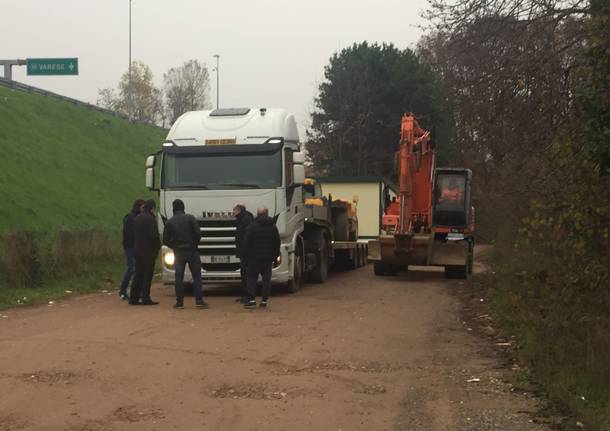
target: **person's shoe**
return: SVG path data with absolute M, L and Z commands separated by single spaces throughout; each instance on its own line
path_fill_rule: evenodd
M 176 304 L 174 304 L 173 308 L 176 309 L 184 309 L 184 307 L 183 302 L 176 302 Z
M 268 300 L 266 299 L 262 299 L 262 301 L 261 301 L 259 306 L 261 307 L 259 308 L 266 308 L 268 304 Z
M 154 301 L 150 299 L 148 299 L 150 300 L 142 301 L 141 305 L 157 305 L 160 303 L 155 301 Z
M 254 300 L 249 300 L 244 304 L 244 308 L 248 309 L 252 309 L 256 308 L 256 301 Z
M 208 309 L 209 307 L 209 305 L 203 301 L 196 303 L 196 308 L 199 309 Z
M 119 292 L 119 297 L 123 300 L 128 300 L 129 298 L 129 297 L 126 292 Z

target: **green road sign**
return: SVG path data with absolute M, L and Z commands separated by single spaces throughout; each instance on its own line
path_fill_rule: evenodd
M 27 58 L 27 75 L 78 75 L 78 58 L 41 58 L 35 59 Z

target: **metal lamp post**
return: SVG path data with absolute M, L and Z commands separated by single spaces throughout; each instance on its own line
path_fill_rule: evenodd
M 216 54 L 215 53 L 214 58 L 216 58 L 216 105 L 216 109 L 219 109 L 219 59 L 220 55 Z
M 129 56 L 128 79 L 128 108 L 127 106 L 128 112 L 128 117 L 131 121 L 132 117 L 132 29 L 132 0 L 129 0 Z

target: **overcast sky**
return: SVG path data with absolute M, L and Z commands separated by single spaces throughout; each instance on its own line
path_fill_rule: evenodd
M 400 48 L 414 47 L 421 33 L 417 26 L 423 22 L 419 15 L 427 4 L 426 0 L 193 0 L 132 0 L 132 59 L 142 61 L 152 68 L 157 86 L 161 84 L 163 72 L 190 59 L 197 59 L 206 63 L 211 71 L 211 97 L 215 102 L 216 88 L 215 74 L 211 70 L 215 63 L 214 54 L 220 54 L 220 107 L 254 106 L 283 107 L 295 113 L 301 126 L 307 124 L 324 68 L 332 54 L 342 48 L 363 40 L 393 43 Z M 27 77 L 25 67 L 13 67 L 13 79 L 86 101 L 95 102 L 99 88 L 116 87 L 120 77 L 128 68 L 128 22 L 129 0 L 0 0 L 2 15 L 0 46 L 0 59 L 48 57 L 79 57 L 79 77 Z

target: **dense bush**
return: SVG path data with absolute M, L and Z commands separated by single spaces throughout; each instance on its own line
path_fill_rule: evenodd
M 575 151 L 571 144 L 567 142 L 557 146 L 549 163 L 542 167 L 545 176 L 554 181 L 547 181 L 547 192 L 544 198 L 532 200 L 529 217 L 523 220 L 517 236 L 500 238 L 496 246 L 494 286 L 493 294 L 496 313 L 502 320 L 505 327 L 519 335 L 522 358 L 528 362 L 537 381 L 541 382 L 553 399 L 567 405 L 574 411 L 583 412 L 589 426 L 595 424 L 599 430 L 610 425 L 610 368 L 607 361 L 610 356 L 610 206 L 608 181 L 598 175 L 592 162 Z
M 495 307 L 495 317 L 504 324 L 504 329 L 517 335 L 522 359 L 530 365 L 531 373 L 553 399 L 583 418 L 587 429 L 610 430 L 610 298 L 610 249 L 608 235 L 610 212 L 610 0 L 550 0 L 464 1 L 434 0 L 429 13 L 435 30 L 419 44 L 421 53 L 441 75 L 454 110 L 457 163 L 473 169 L 473 193 L 478 216 L 477 235 L 495 242 L 494 273 L 490 285 Z
M 56 233 L 18 232 L 0 234 L 0 286 L 23 287 L 36 287 L 51 279 L 81 275 L 98 263 L 119 258 L 121 249 L 118 239 L 118 233 L 94 230 L 84 230 L 82 231 L 60 231 Z

